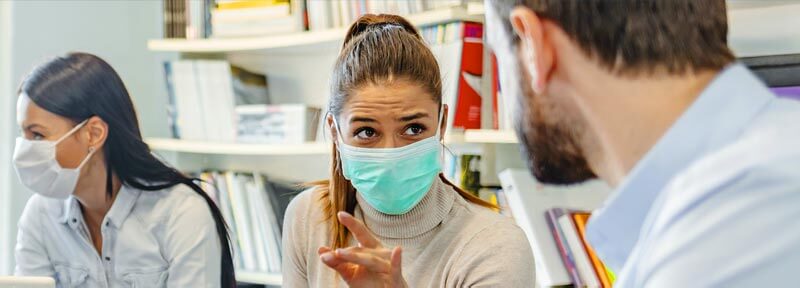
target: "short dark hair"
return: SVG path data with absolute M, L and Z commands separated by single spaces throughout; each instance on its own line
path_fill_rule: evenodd
M 721 69 L 736 59 L 727 44 L 728 25 L 725 0 L 491 0 L 489 9 L 496 9 L 498 15 L 505 20 L 503 25 L 515 43 L 520 40 L 513 33 L 508 17 L 512 9 L 520 5 L 530 8 L 540 17 L 555 22 L 579 45 L 581 49 L 611 71 L 620 74 L 631 74 L 652 72 L 656 69 L 663 69 L 672 74 L 682 74 L 686 72 Z

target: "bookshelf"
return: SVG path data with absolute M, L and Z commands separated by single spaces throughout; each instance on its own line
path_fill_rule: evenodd
M 193 53 L 218 53 L 244 51 L 282 49 L 330 43 L 343 41 L 347 26 L 323 31 L 311 31 L 269 36 L 238 38 L 181 39 L 155 39 L 148 41 L 147 46 L 150 51 Z M 472 3 L 466 7 L 454 7 L 424 12 L 408 16 L 408 20 L 418 27 L 457 21 L 483 22 L 483 4 Z

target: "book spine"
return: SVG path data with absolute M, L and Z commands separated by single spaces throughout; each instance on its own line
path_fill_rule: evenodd
M 176 139 L 180 139 L 181 135 L 177 120 L 178 112 L 175 92 L 173 75 L 172 66 L 172 62 L 164 62 L 165 80 L 168 97 L 167 116 L 168 125 L 170 129 L 172 137 Z
M 453 126 L 457 128 L 470 129 L 481 129 L 481 109 L 482 101 L 480 93 L 483 70 L 483 42 L 482 44 L 483 28 L 481 23 L 463 23 L 463 48 L 460 72 L 458 76 L 459 79 L 457 96 L 456 111 L 454 118 Z
M 558 218 L 562 215 L 564 215 L 564 211 L 558 207 L 547 211 L 546 214 L 547 218 L 546 218 L 548 226 L 550 229 L 555 241 L 556 245 L 560 252 L 564 265 L 573 281 L 574 287 L 582 287 L 584 286 L 581 280 L 574 262 L 573 257 L 570 252 L 566 243 L 565 237 L 558 227 Z

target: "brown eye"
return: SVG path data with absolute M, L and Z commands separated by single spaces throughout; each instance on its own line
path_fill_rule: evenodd
M 355 137 L 361 139 L 365 139 L 363 140 L 369 139 L 373 137 L 377 134 L 375 130 L 371 128 L 361 128 L 355 132 Z
M 405 130 L 403 134 L 407 136 L 415 136 L 420 135 L 425 132 L 426 128 L 424 126 L 417 124 L 412 124 Z

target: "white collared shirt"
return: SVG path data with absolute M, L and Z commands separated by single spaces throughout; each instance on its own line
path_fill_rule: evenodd
M 19 223 L 15 274 L 19 276 L 53 276 L 60 287 L 220 287 L 221 255 L 220 244 L 214 220 L 207 204 L 202 197 L 185 185 L 179 185 L 172 188 L 159 191 L 143 191 L 125 186 L 121 188 L 112 206 L 102 223 L 101 233 L 103 238 L 102 253 L 98 254 L 92 243 L 77 199 L 57 200 L 35 195 L 28 201 Z
M 794 272 L 800 271 L 800 131 L 800 102 L 777 97 L 741 64 L 734 64 L 722 71 L 692 105 L 637 165 L 603 207 L 594 213 L 587 227 L 586 236 L 597 253 L 619 277 L 615 287 L 764 287 L 789 286 L 796 284 Z

